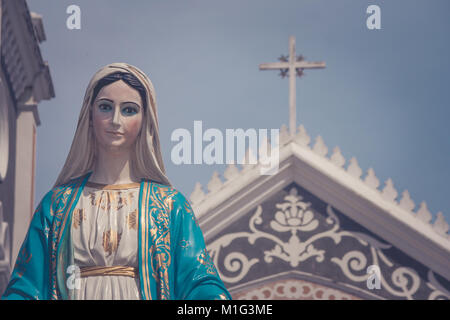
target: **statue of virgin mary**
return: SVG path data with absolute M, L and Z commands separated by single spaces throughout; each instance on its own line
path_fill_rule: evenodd
M 206 248 L 204 238 L 191 206 L 186 197 L 171 185 L 166 175 L 160 148 L 156 97 L 152 82 L 140 69 L 125 63 L 112 63 L 96 72 L 87 87 L 73 141 L 65 163 L 53 187 L 41 200 L 35 211 L 26 236 L 20 250 L 8 286 L 1 298 L 7 299 L 231 299 Z

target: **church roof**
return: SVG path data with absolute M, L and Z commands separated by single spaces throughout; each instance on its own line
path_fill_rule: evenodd
M 224 229 L 228 225 L 221 220 L 232 220 L 232 217 L 224 219 L 216 217 L 225 212 L 229 215 L 240 215 L 252 209 L 255 204 L 264 200 L 251 190 L 263 185 L 276 191 L 294 180 L 314 194 L 338 208 L 355 221 L 391 243 L 450 280 L 450 244 L 449 225 L 442 212 L 438 212 L 434 220 L 424 200 L 417 208 L 408 191 L 404 190 L 400 196 L 391 178 L 387 179 L 382 188 L 373 168 L 369 168 L 364 178 L 356 158 L 352 157 L 345 169 L 346 160 L 337 145 L 329 157 L 328 148 L 320 135 L 316 137 L 314 145 L 310 146 L 311 140 L 303 125 L 299 126 L 295 136 L 291 138 L 285 125 L 280 128 L 279 145 L 279 171 L 273 175 L 261 175 L 261 164 L 245 164 L 240 168 L 233 164 L 229 164 L 223 174 L 224 180 L 220 178 L 219 173 L 215 171 L 207 185 L 207 192 L 198 181 L 190 198 L 195 213 L 204 230 L 205 238 L 209 239 L 218 233 L 217 229 Z M 252 157 L 252 149 L 247 149 L 246 160 Z M 240 206 L 235 207 L 231 210 L 233 203 L 240 202 Z M 239 208 L 247 202 L 251 207 Z M 208 224 L 209 220 L 214 220 L 215 224 Z M 266 141 L 269 149 L 271 143 Z

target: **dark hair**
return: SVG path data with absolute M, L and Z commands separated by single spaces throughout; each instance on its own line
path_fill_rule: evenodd
M 130 86 L 138 91 L 141 97 L 143 105 L 143 110 L 147 109 L 146 108 L 146 90 L 142 84 L 133 74 L 129 73 L 120 72 L 116 72 L 106 76 L 99 80 L 93 91 L 91 102 L 91 106 L 92 105 L 100 90 L 104 87 L 110 84 L 119 80 L 122 80 Z

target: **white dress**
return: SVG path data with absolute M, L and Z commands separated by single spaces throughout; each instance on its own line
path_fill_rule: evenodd
M 74 248 L 74 264 L 79 267 L 108 266 L 126 266 L 138 268 L 138 209 L 139 183 L 116 185 L 105 185 L 87 182 L 72 215 L 71 235 Z M 140 299 L 139 278 L 122 275 L 94 275 L 90 276 L 82 276 L 80 285 L 74 292 L 74 300 L 93 300 L 100 299 L 117 300 L 133 300 Z

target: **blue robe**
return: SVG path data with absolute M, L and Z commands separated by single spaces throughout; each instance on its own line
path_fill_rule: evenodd
M 140 292 L 142 299 L 232 299 L 220 278 L 212 260 L 206 249 L 203 235 L 190 205 L 184 195 L 172 187 L 142 179 L 139 194 L 138 253 Z M 1 299 L 72 299 L 74 291 L 68 283 L 68 267 L 73 264 L 73 247 L 70 234 L 73 210 L 91 173 L 85 175 L 50 190 L 40 202 L 33 216 L 28 232 L 19 252 L 9 283 Z

